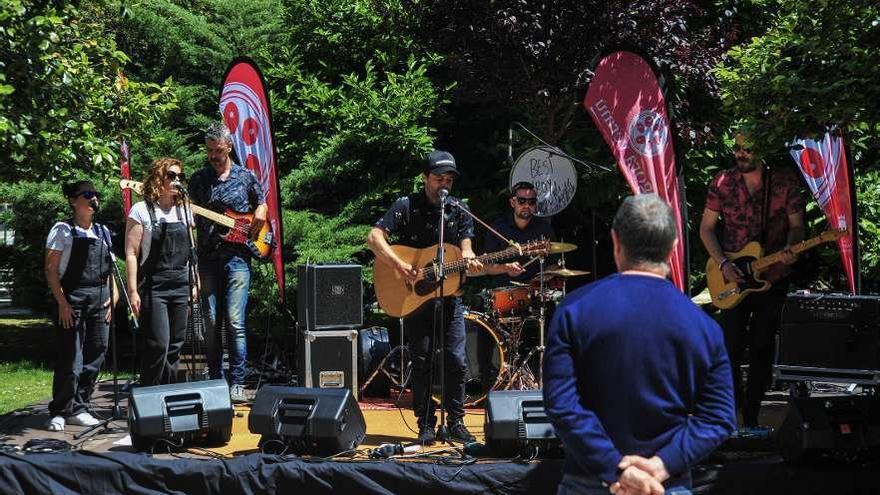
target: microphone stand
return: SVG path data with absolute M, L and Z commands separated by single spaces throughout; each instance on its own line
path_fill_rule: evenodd
M 190 360 L 188 364 L 187 381 L 200 381 L 206 379 L 207 367 L 200 374 L 196 374 L 195 361 L 196 356 L 201 355 L 201 344 L 206 338 L 202 311 L 200 301 L 201 294 L 193 296 L 193 287 L 198 287 L 198 258 L 192 232 L 192 227 L 190 223 L 191 215 L 191 205 L 187 189 L 179 182 L 175 182 L 174 186 L 183 199 L 183 215 L 182 220 L 187 231 L 188 249 L 189 247 L 188 280 L 189 287 L 188 302 L 190 311 L 186 339 L 190 341 Z
M 439 327 L 440 379 L 440 417 L 436 435 L 437 440 L 441 443 L 451 443 L 445 419 L 446 410 L 445 355 L 445 314 L 444 285 L 446 277 L 445 262 L 445 214 L 448 191 L 441 189 L 440 198 L 440 211 L 438 225 L 439 236 L 438 243 L 437 266 L 435 275 L 438 282 L 438 297 L 439 311 L 435 305 L 432 345 L 431 376 L 434 368 L 433 364 L 436 357 L 437 347 L 438 325 Z M 429 381 L 429 385 L 427 395 L 430 402 L 430 396 L 433 389 L 433 376 Z M 427 423 L 427 414 L 424 419 Z M 439 326 L 438 323 L 438 311 L 439 313 Z M 430 405 L 429 401 L 426 406 Z
M 100 427 L 104 427 L 103 431 L 110 432 L 114 431 L 107 427 L 113 421 L 123 419 L 119 402 L 118 369 L 116 319 L 111 317 L 110 326 L 111 341 L 112 343 L 111 351 L 113 357 L 111 361 L 113 379 L 114 401 L 110 417 L 74 435 L 74 439 L 79 439 L 95 431 Z M 113 270 L 114 279 L 117 285 L 117 291 L 121 292 L 127 307 L 130 322 L 133 326 L 133 332 L 139 331 L 139 324 L 136 318 L 129 298 L 120 272 L 116 260 L 117 260 L 110 247 L 110 243 L 106 236 L 103 225 L 98 230 L 101 236 L 101 241 L 108 250 L 108 258 Z M 112 296 L 112 289 L 110 310 L 113 311 Z

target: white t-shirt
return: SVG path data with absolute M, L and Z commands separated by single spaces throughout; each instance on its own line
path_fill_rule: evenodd
M 152 241 L 152 224 L 147 205 L 145 201 L 140 201 L 132 206 L 128 217 L 143 226 L 143 233 L 139 258 L 139 263 L 142 265 L 149 255 Z M 178 223 L 182 221 L 178 214 L 178 208 L 173 206 L 168 210 L 164 210 L 157 205 L 153 205 L 157 223 Z M 188 224 L 194 226 L 194 221 L 190 212 Z M 183 212 L 183 206 L 179 207 Z
M 61 251 L 59 267 L 59 277 L 63 277 L 67 267 L 71 253 L 73 242 L 73 231 L 70 224 L 66 222 L 58 222 L 50 229 L 46 243 L 46 248 L 52 250 Z M 79 237 L 83 236 L 94 239 L 98 239 L 94 228 L 84 229 L 76 225 L 74 227 Z M 102 226 L 105 236 L 105 242 L 111 242 L 109 230 L 104 226 Z

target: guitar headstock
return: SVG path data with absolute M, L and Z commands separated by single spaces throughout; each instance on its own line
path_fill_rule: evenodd
M 141 182 L 130 180 L 125 179 L 121 179 L 119 182 L 120 189 L 129 189 L 133 190 L 138 194 L 143 194 L 143 183 Z
M 551 241 L 542 239 L 528 242 L 519 246 L 523 255 L 534 256 L 540 255 L 541 256 L 546 256 L 550 254 L 551 245 Z
M 849 233 L 848 229 L 844 228 L 845 229 L 828 230 L 824 232 L 820 235 L 821 239 L 825 242 L 835 241 L 839 239 L 848 235 Z

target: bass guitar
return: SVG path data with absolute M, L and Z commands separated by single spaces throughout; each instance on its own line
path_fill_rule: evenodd
M 391 249 L 405 262 L 420 268 L 417 280 L 413 282 L 404 279 L 396 269 L 377 258 L 374 267 L 374 284 L 379 306 L 391 317 L 401 317 L 409 315 L 428 301 L 440 295 L 440 283 L 437 279 L 440 267 L 435 260 L 438 250 L 438 245 L 421 249 L 400 245 L 392 245 Z M 450 244 L 444 244 L 444 272 L 448 275 L 443 283 L 443 294 L 447 296 L 458 295 L 460 288 L 466 277 L 467 260 L 462 258 L 460 248 Z M 538 240 L 522 245 L 515 244 L 502 251 L 485 254 L 475 259 L 483 263 L 493 263 L 525 255 L 546 255 L 550 253 L 551 243 L 545 240 Z
M 744 275 L 744 282 L 740 284 L 732 280 L 726 280 L 718 264 L 711 257 L 706 264 L 707 283 L 713 304 L 720 309 L 728 309 L 736 306 L 749 293 L 767 291 L 772 284 L 762 279 L 762 272 L 774 264 L 782 261 L 783 252 L 778 252 L 768 256 L 763 256 L 763 248 L 757 241 L 748 243 L 741 251 L 724 254 Z M 823 243 L 835 241 L 847 235 L 848 230 L 828 230 L 816 237 L 801 242 L 790 247 L 791 252 L 795 254 L 811 249 Z
M 264 261 L 268 259 L 274 246 L 273 241 L 273 234 L 268 221 L 263 224 L 256 236 L 252 236 L 251 229 L 254 217 L 254 213 L 239 213 L 228 209 L 223 213 L 217 212 L 190 202 L 189 204 L 193 213 L 216 223 L 228 229 L 227 233 L 220 236 L 222 240 L 229 243 L 243 245 L 249 249 L 254 257 Z M 143 183 L 124 179 L 119 181 L 120 188 L 133 190 L 139 194 L 143 194 Z

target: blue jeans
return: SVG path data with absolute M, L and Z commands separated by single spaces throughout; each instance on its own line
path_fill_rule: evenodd
M 199 268 L 203 306 L 208 308 L 205 320 L 206 332 L 207 356 L 210 379 L 226 378 L 232 384 L 243 384 L 246 372 L 247 345 L 245 320 L 251 275 L 249 261 L 237 256 L 218 259 L 202 259 Z M 224 375 L 222 365 L 222 344 L 221 335 L 217 328 L 221 321 L 226 321 L 229 362 L 231 378 Z M 218 315 L 218 308 L 222 308 L 223 313 Z
M 564 474 L 558 486 L 557 495 L 610 495 L 609 488 L 604 486 L 598 478 L 585 476 L 579 476 L 568 474 Z M 667 488 L 665 492 L 668 495 L 691 495 L 692 492 L 681 485 L 686 484 L 690 487 L 690 476 L 683 479 L 675 480 L 673 487 Z M 672 484 L 667 481 L 666 485 Z

